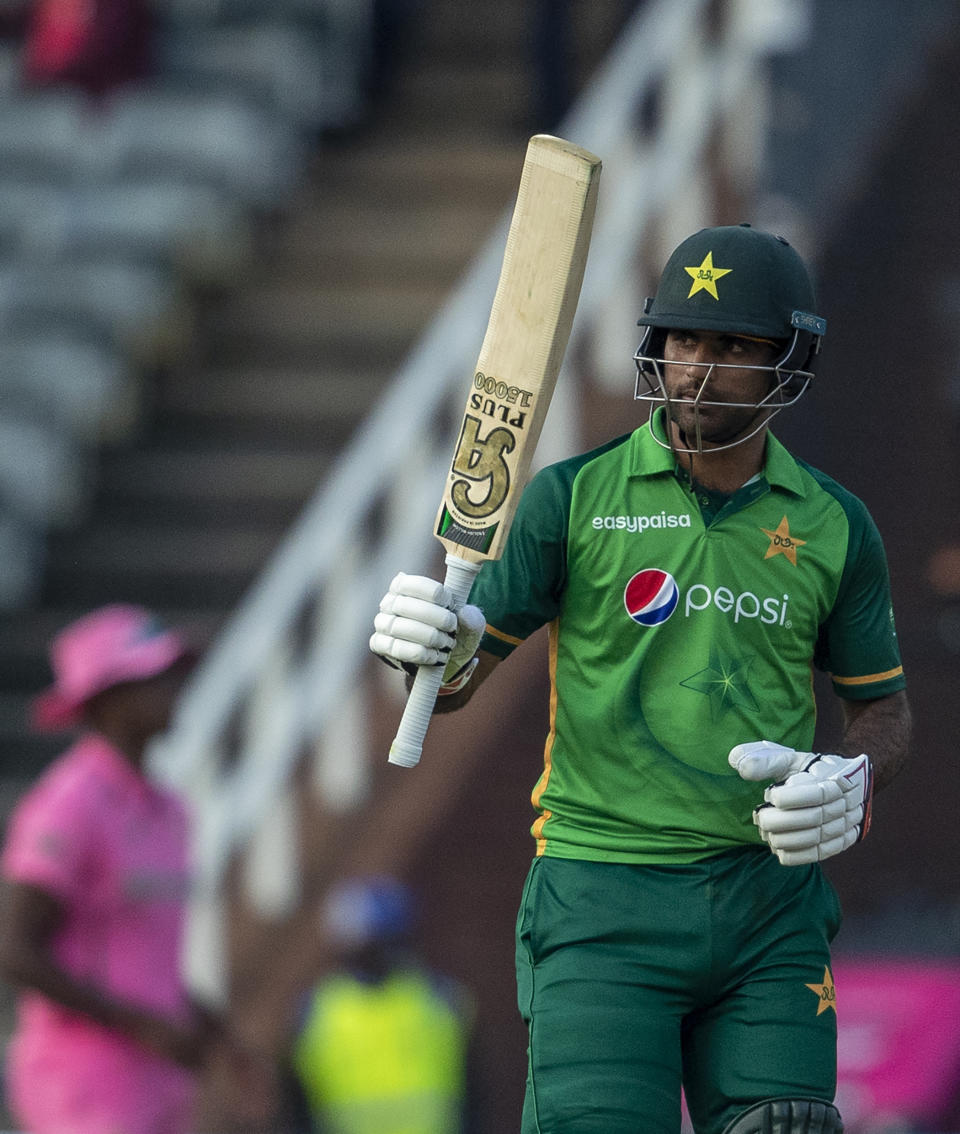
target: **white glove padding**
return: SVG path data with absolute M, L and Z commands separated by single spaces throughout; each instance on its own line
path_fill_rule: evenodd
M 374 623 L 375 631 L 369 640 L 370 649 L 396 668 L 444 665 L 444 680 L 449 681 L 472 660 L 485 627 L 484 614 L 475 606 L 464 604 L 457 608 L 451 593 L 442 583 L 427 577 L 400 573 L 392 580 L 388 591 L 381 601 Z
M 765 803 L 755 809 L 753 817 L 762 838 L 785 866 L 821 861 L 844 850 L 865 837 L 870 826 L 872 793 L 872 768 L 868 756 L 862 754 L 855 758 L 802 752 L 767 740 L 735 746 L 728 755 L 729 762 L 744 779 L 752 781 L 778 780 L 764 791 Z

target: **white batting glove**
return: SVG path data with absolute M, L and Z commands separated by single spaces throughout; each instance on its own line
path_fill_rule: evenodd
M 769 741 L 760 741 L 738 745 L 730 751 L 728 761 L 742 778 L 749 781 L 776 780 L 764 793 L 764 803 L 754 810 L 753 818 L 761 836 L 783 865 L 795 865 L 820 861 L 839 853 L 865 837 L 870 827 L 872 794 L 872 766 L 866 754 L 853 758 L 803 752 Z
M 485 627 L 485 619 L 478 607 L 468 604 L 457 606 L 449 590 L 441 583 L 428 577 L 400 573 L 392 580 L 388 591 L 381 601 L 374 623 L 375 631 L 369 641 L 370 649 L 395 668 L 413 672 L 419 666 L 444 665 L 444 683 L 439 690 L 441 695 L 453 694 L 466 684 L 477 664 L 476 652 Z

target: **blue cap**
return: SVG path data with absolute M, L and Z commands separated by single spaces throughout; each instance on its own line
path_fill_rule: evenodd
M 324 922 L 331 939 L 342 946 L 355 947 L 401 936 L 409 931 L 412 923 L 412 898 L 409 889 L 396 880 L 388 877 L 373 877 L 349 880 L 334 886 L 328 895 L 324 910 Z

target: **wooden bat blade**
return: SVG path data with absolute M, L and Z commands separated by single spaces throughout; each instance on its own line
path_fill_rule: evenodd
M 568 341 L 582 283 L 595 210 L 601 163 L 596 156 L 567 141 L 539 134 L 529 141 L 491 314 L 468 395 L 460 433 L 434 532 L 449 552 L 480 562 L 500 555 L 547 412 Z
M 435 525 L 435 534 L 447 550 L 445 582 L 459 603 L 465 602 L 482 562 L 499 557 L 521 494 L 566 349 L 581 288 L 596 205 L 601 159 L 568 141 L 539 134 L 529 140 L 492 310 L 468 394 L 459 436 Z M 442 666 L 419 669 L 389 756 L 390 762 L 408 767 L 417 764 L 442 677 Z

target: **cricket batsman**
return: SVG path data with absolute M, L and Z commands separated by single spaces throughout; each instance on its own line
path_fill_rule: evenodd
M 870 827 L 872 792 L 888 785 L 907 759 L 910 723 L 883 542 L 864 504 L 835 481 L 786 450 L 769 429 L 775 415 L 798 401 L 812 382 L 825 332 L 807 267 L 785 239 L 745 225 L 701 229 L 678 245 L 640 319 L 636 398 L 652 406 L 648 421 L 598 448 L 541 470 L 525 488 L 502 557 L 484 565 L 466 605 L 454 603 L 443 585 L 421 576 L 397 575 L 381 603 L 370 648 L 397 667 L 445 666 L 438 711 L 456 710 L 539 626 L 549 625 L 550 717 L 542 774 L 533 790 L 535 854 L 521 899 L 515 943 L 519 1005 L 530 1032 L 522 1134 L 679 1134 L 682 1090 L 697 1134 L 838 1134 L 844 1127 L 835 1105 L 837 1011 L 830 950 L 842 913 L 820 863 L 862 841 Z M 814 752 L 814 669 L 825 672 L 842 708 L 842 728 L 827 752 Z

